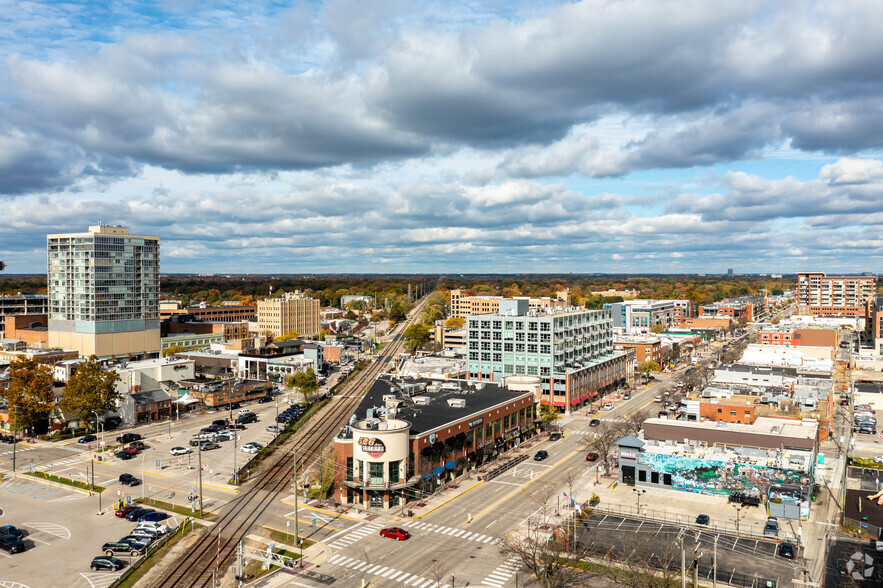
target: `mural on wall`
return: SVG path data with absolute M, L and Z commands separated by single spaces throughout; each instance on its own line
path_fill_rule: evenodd
M 795 484 L 805 486 L 810 484 L 810 475 L 803 471 L 772 468 L 762 466 L 661 454 L 639 453 L 638 462 L 659 473 L 661 478 L 663 474 L 670 474 L 673 488 L 680 490 L 705 494 L 730 494 L 739 492 L 762 495 L 767 493 L 771 485 Z

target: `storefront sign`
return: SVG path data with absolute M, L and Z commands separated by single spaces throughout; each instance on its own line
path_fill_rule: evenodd
M 621 449 L 620 452 L 620 459 L 628 459 L 635 460 L 636 458 L 636 452 L 633 450 L 627 450 Z
M 468 422 L 468 427 L 471 429 L 482 424 L 483 422 L 483 417 L 479 417 Z
M 369 454 L 373 458 L 378 458 L 384 454 L 386 450 L 385 446 L 381 440 L 376 438 L 362 437 L 358 439 L 358 445 L 361 446 L 362 450 Z
M 434 444 L 436 441 L 437 437 L 435 433 L 433 433 L 428 435 L 428 441 L 430 445 Z
M 187 366 L 185 364 L 181 364 L 179 365 L 175 365 L 173 368 L 173 370 L 178 371 L 176 370 L 186 369 Z

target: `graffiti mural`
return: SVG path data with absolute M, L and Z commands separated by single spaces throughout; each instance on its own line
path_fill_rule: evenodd
M 637 455 L 639 463 L 649 470 L 657 472 L 661 477 L 665 474 L 670 474 L 672 487 L 679 490 L 707 494 L 730 494 L 739 492 L 763 495 L 767 493 L 771 485 L 793 484 L 804 486 L 810 485 L 811 477 L 807 472 L 795 470 L 771 468 L 763 466 L 652 453 L 641 453 Z

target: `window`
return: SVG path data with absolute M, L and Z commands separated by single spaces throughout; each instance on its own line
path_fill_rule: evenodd
M 743 412 L 745 417 L 749 417 L 751 416 L 751 412 L 747 410 Z
M 733 410 L 731 411 L 730 412 L 730 416 L 734 417 L 736 416 L 736 412 L 737 411 Z
M 639 470 L 638 475 L 638 481 L 641 482 L 646 482 L 647 480 L 647 474 L 646 470 Z
M 510 415 L 505 415 L 503 421 L 503 429 L 507 431 L 510 427 Z
M 400 465 L 400 461 L 394 461 L 389 463 L 389 479 L 390 483 L 397 483 L 400 478 L 399 473 Z
M 717 411 L 718 413 L 722 413 L 722 409 L 720 408 L 718 408 Z
M 380 463 L 371 462 L 369 465 L 369 483 L 373 485 L 381 484 L 383 483 L 384 465 L 381 461 Z

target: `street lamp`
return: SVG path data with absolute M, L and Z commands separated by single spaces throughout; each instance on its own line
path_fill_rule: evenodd
M 104 444 L 104 425 L 105 424 L 101 423 L 101 440 L 100 445 L 103 450 Z M 98 429 L 99 421 L 99 416 L 97 411 L 91 411 L 96 417 L 96 434 Z
M 740 512 L 742 508 L 741 506 L 737 506 L 733 505 L 736 511 L 736 532 L 738 536 L 739 530 L 739 518 Z
M 637 500 L 637 512 L 639 516 L 640 514 L 640 499 L 642 494 L 646 493 L 646 490 L 634 488 L 631 490 L 636 494 Z

